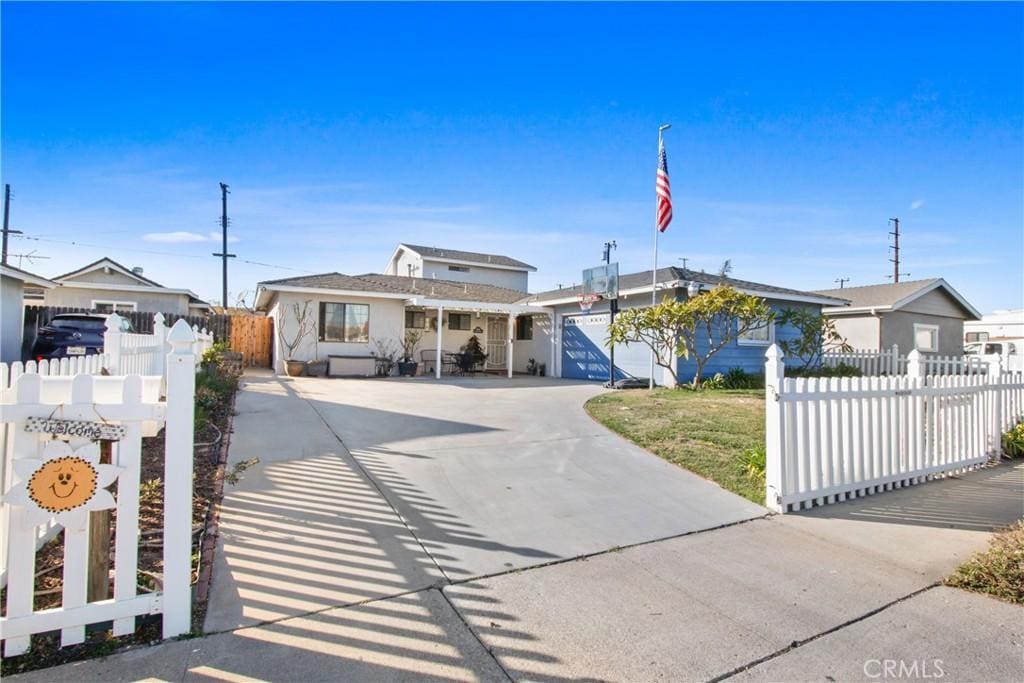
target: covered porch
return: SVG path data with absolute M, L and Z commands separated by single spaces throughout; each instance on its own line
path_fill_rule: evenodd
M 422 334 L 415 360 L 420 363 L 420 374 L 438 378 L 457 367 L 452 358 L 461 352 L 471 337 L 477 338 L 486 356 L 482 371 L 503 374 L 511 378 L 518 365 L 523 372 L 528 357 L 553 369 L 555 361 L 555 347 L 543 330 L 554 328 L 554 309 L 533 305 L 466 301 L 420 297 L 413 297 L 405 301 L 405 330 L 418 332 Z M 533 324 L 536 317 L 543 319 L 543 324 Z

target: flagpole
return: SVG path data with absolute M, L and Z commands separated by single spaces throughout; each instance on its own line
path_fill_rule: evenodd
M 652 281 L 652 307 L 657 305 L 657 295 L 656 286 L 657 282 L 658 254 L 659 236 L 660 232 L 658 228 L 658 203 L 656 199 L 655 206 L 654 238 Z M 655 384 L 654 376 L 656 365 L 656 355 L 655 350 L 652 346 L 650 362 L 649 383 L 649 389 L 653 389 Z M 660 153 L 663 142 L 663 131 L 671 127 L 671 124 L 666 124 L 658 127 L 658 153 Z

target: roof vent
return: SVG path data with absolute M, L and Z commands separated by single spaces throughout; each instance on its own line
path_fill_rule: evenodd
M 141 267 L 136 266 L 131 269 L 131 272 L 136 275 L 142 276 L 144 271 L 145 270 Z

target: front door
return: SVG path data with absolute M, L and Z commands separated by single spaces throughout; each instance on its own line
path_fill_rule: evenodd
M 487 336 L 486 349 L 487 357 L 485 366 L 489 368 L 505 368 L 507 361 L 508 318 L 491 316 L 487 321 Z

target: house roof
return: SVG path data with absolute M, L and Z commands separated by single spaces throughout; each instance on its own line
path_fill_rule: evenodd
M 850 306 L 825 310 L 831 313 L 854 313 L 873 310 L 880 311 L 896 310 L 936 289 L 942 288 L 967 314 L 968 318 L 979 319 L 981 314 L 941 277 L 920 280 L 842 288 L 816 291 L 819 295 L 840 296 L 850 302 Z
M 502 303 L 515 303 L 524 297 L 525 293 L 518 290 L 483 284 L 458 282 L 436 279 L 415 278 L 372 273 L 352 276 L 335 272 L 259 282 L 260 293 L 257 308 L 266 305 L 270 301 L 264 297 L 264 292 L 281 291 L 310 291 L 325 290 L 391 298 L 425 297 L 431 299 L 473 302 Z
M 167 294 L 183 294 L 189 296 L 190 304 L 200 308 L 209 307 L 209 304 L 189 289 L 178 289 L 166 287 L 155 281 L 146 277 L 107 257 L 104 257 L 75 270 L 58 276 L 52 279 L 62 286 L 98 288 L 99 289 L 120 289 L 137 291 L 134 285 L 117 285 L 106 283 L 92 283 L 69 280 L 75 276 L 103 268 L 111 268 L 137 281 L 139 288 L 155 288 L 164 290 Z
M 3 263 L 0 267 L 2 275 L 16 279 L 28 284 L 46 288 L 53 288 L 58 285 L 51 280 Z
M 658 269 L 657 274 L 657 284 L 665 288 L 672 286 L 685 287 L 688 282 L 693 281 L 712 286 L 722 284 L 731 286 L 739 290 L 769 298 L 786 300 L 803 301 L 828 305 L 842 305 L 847 302 L 842 298 L 731 278 L 672 266 Z M 638 293 L 651 290 L 652 278 L 652 270 L 619 275 L 619 293 L 634 290 Z M 533 303 L 548 303 L 561 300 L 574 300 L 583 290 L 582 284 L 573 287 L 557 289 L 530 295 L 523 300 Z
M 402 243 L 398 247 L 405 248 L 416 253 L 425 258 L 436 260 L 469 263 L 475 263 L 483 265 L 496 266 L 520 270 L 536 271 L 535 267 L 513 258 L 502 255 L 447 249 Z

